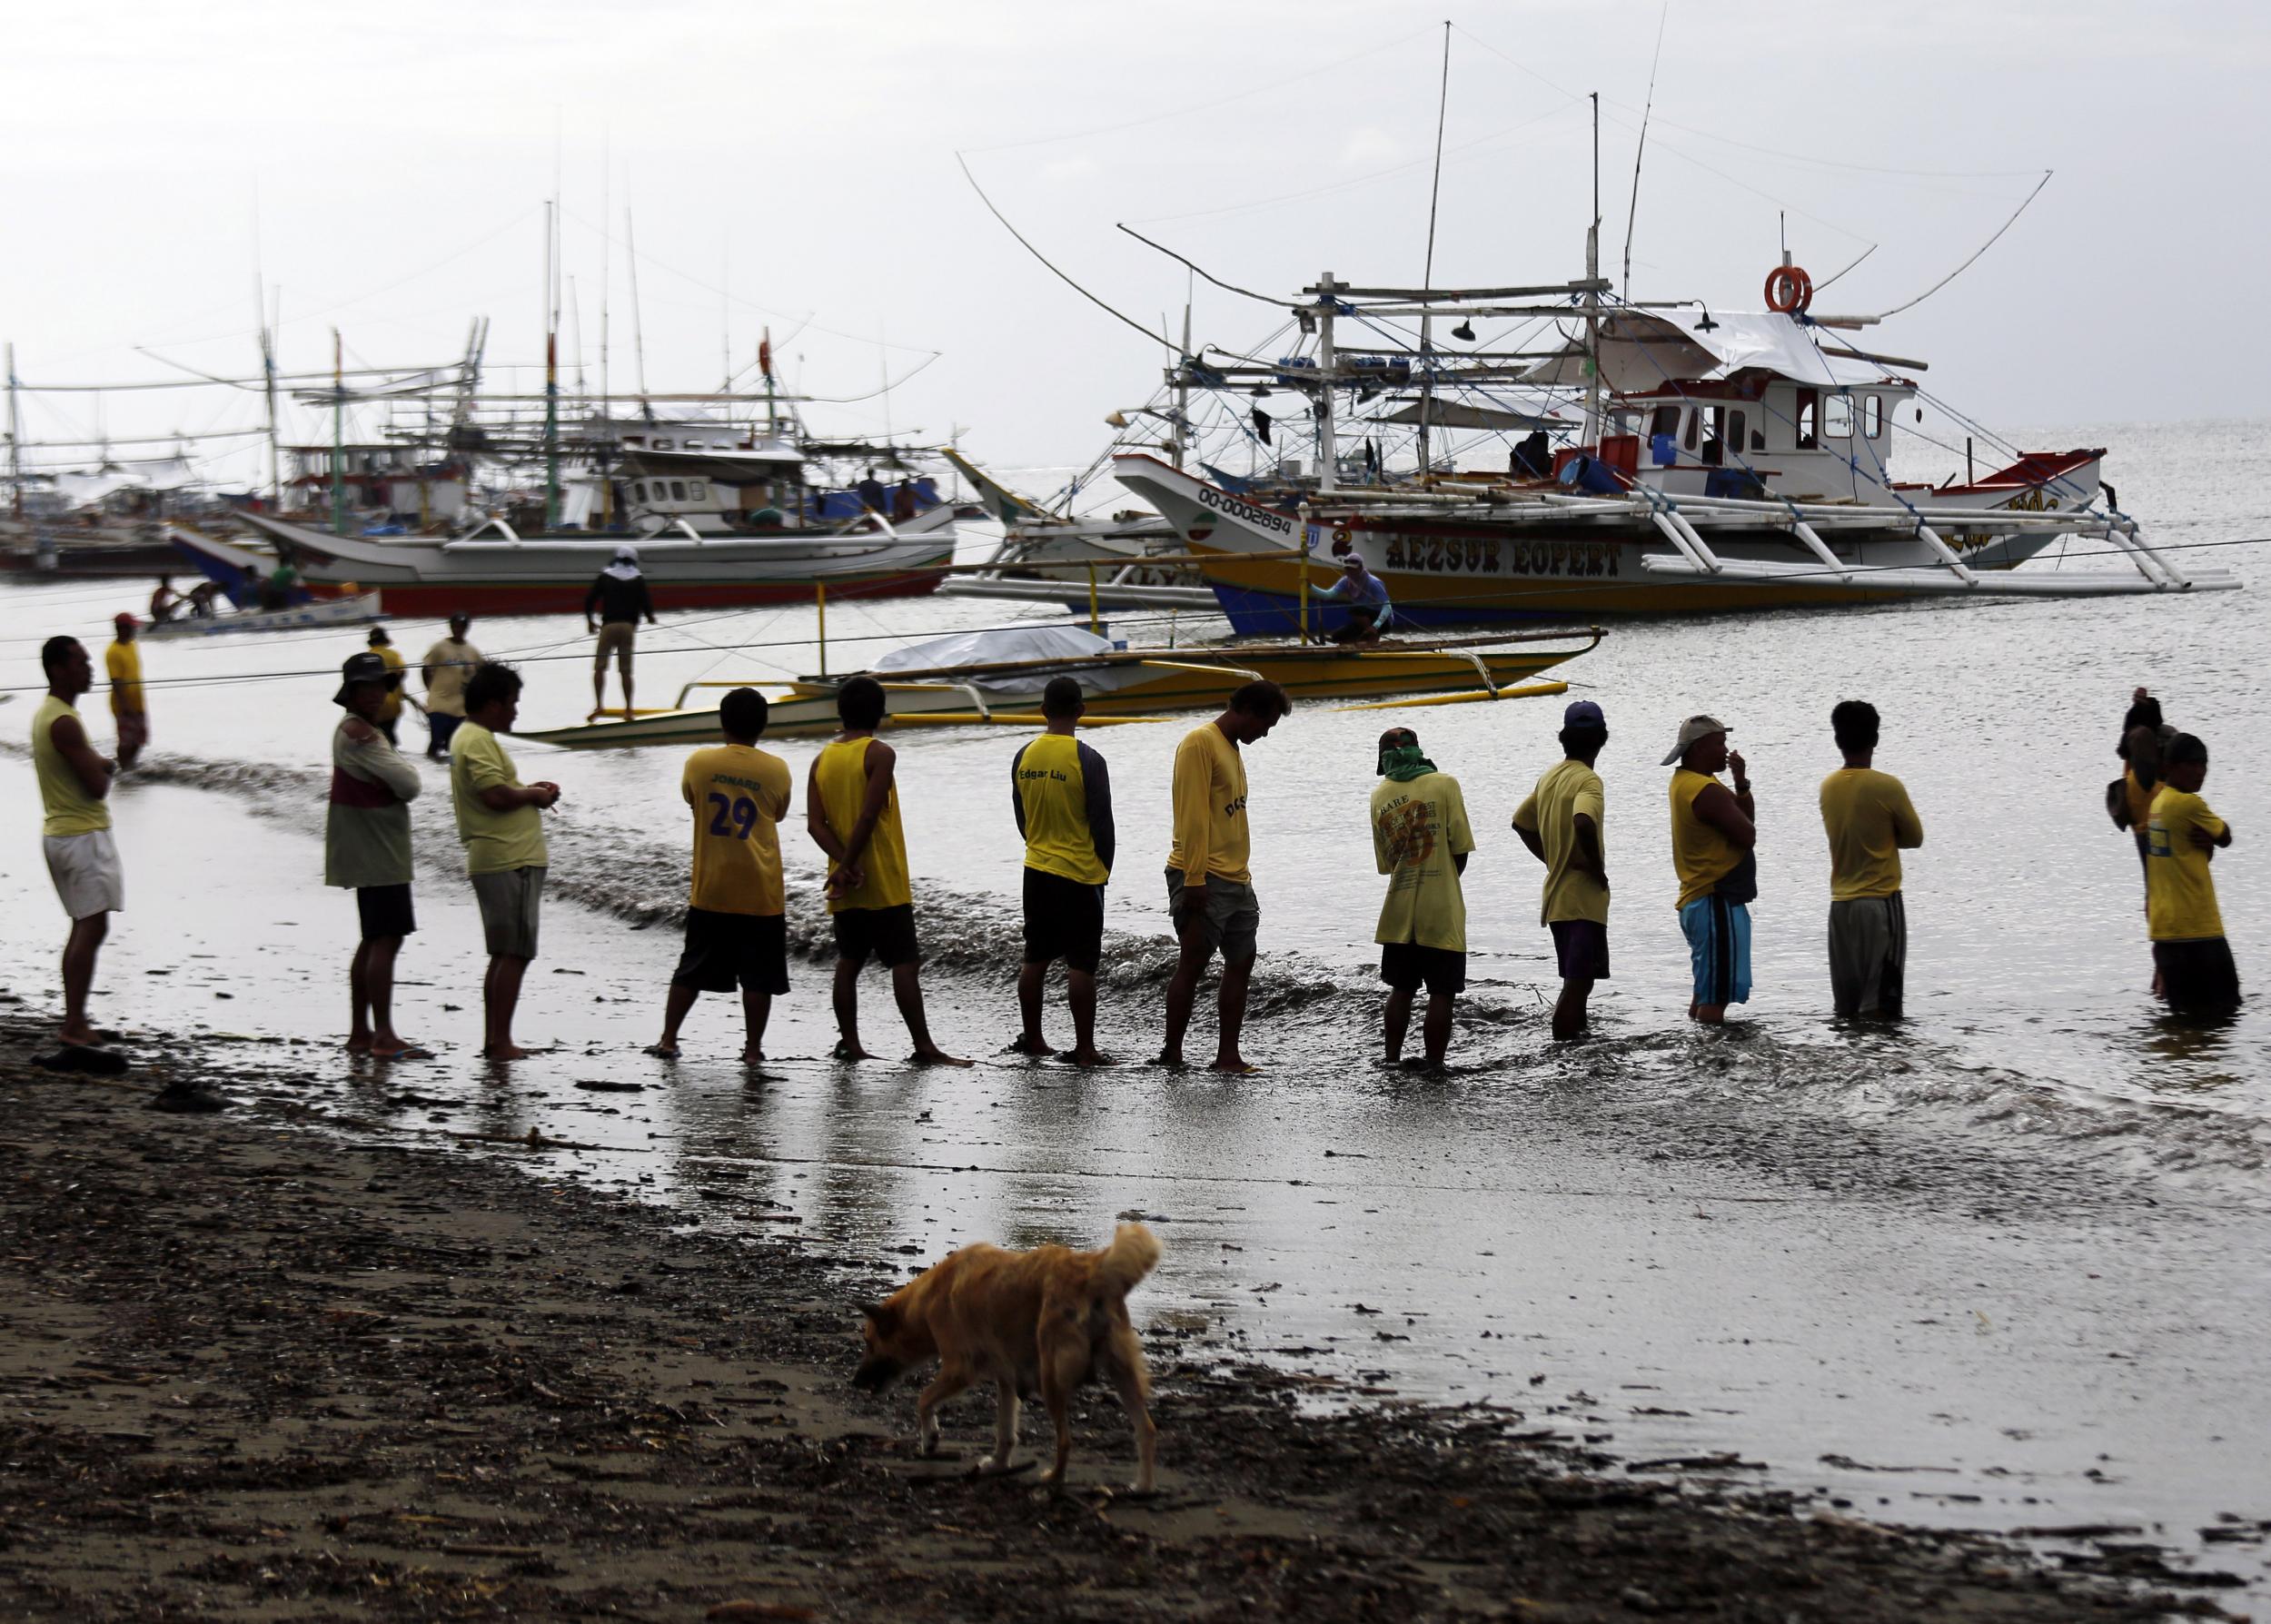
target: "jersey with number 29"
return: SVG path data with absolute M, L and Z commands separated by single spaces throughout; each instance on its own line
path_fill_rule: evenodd
M 785 901 L 777 825 L 789 807 L 792 779 L 785 761 L 755 747 L 729 744 L 697 751 L 686 763 L 681 789 L 693 815 L 693 854 L 690 906 L 706 911 L 759 916 L 784 914 Z

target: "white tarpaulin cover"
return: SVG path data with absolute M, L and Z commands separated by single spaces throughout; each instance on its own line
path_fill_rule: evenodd
M 883 656 L 873 668 L 877 672 L 940 669 L 1029 660 L 1079 659 L 1112 650 L 1112 642 L 1086 629 L 1066 625 L 1038 625 L 1031 627 L 960 633 L 904 647 Z
M 1895 375 L 1881 363 L 1821 352 L 1815 345 L 1821 330 L 1803 326 L 1790 316 L 1770 312 L 1711 312 L 1712 331 L 1698 332 L 1684 313 L 1678 321 L 1657 313 L 1619 311 L 1603 318 L 1601 342 L 1602 372 L 1608 386 L 1618 392 L 1648 392 L 1671 383 L 1715 380 L 1746 369 L 1760 369 L 1810 386 L 1833 388 L 1884 381 Z M 1585 342 L 1581 329 L 1572 334 L 1567 352 L 1538 364 L 1523 375 L 1523 382 L 1582 385 Z M 1820 338 L 1824 346 L 1843 345 L 1842 335 Z

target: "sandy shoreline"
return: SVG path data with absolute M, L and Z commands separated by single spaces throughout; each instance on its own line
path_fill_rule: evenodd
M 0 1488 L 11 1533 L 0 1583 L 17 1616 L 305 1618 L 635 1613 L 642 1617 L 1433 1617 L 2062 1619 L 2157 1617 L 2208 1604 L 2123 1591 L 2087 1571 L 2155 1579 L 2158 1560 L 2113 1539 L 2059 1575 L 1989 1540 L 1880 1530 L 1797 1500 L 1622 1468 L 1510 1407 L 1308 1413 L 1299 1377 L 1187 1359 L 1177 1330 L 1153 1327 L 1165 1492 L 1149 1504 L 1116 1495 L 1131 1451 L 1111 1401 L 1088 1396 L 1069 1493 L 1050 1496 L 1024 1478 L 979 1482 L 910 1452 L 911 1397 L 855 1395 L 847 1297 L 884 1281 L 816 1247 L 691 1233 L 669 1211 L 521 1174 L 506 1150 L 414 1148 L 342 1136 L 269 1090 L 221 1118 L 169 1118 L 144 1107 L 163 1075 L 226 1074 L 225 1046 L 184 1039 L 124 1084 L 60 1081 L 24 1065 L 40 1026 L 18 1012 L 0 1020 L 8 1329 L 0 1354 L 10 1421 Z M 949 1411 L 948 1441 L 974 1445 L 986 1425 L 982 1401 Z

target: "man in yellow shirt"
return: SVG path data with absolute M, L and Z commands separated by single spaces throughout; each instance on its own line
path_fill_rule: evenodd
M 1832 864 L 1828 947 L 1835 1011 L 1840 1017 L 1878 1016 L 1897 1020 L 1902 1014 L 1907 938 L 1899 851 L 1921 847 L 1925 831 L 1900 780 L 1872 767 L 1881 721 L 1872 704 L 1848 699 L 1833 707 L 1830 724 L 1845 766 L 1822 780 L 1819 798 Z
M 513 1044 L 511 1026 L 527 965 L 537 954 L 540 899 L 549 860 L 540 812 L 558 803 L 561 790 L 549 780 L 523 786 L 498 735 L 509 731 L 516 719 L 521 678 L 509 667 L 486 663 L 476 668 L 463 688 L 464 718 L 451 737 L 450 774 L 453 807 L 469 876 L 480 909 L 490 961 L 484 983 L 484 1056 L 500 1062 L 523 1058 L 528 1052 Z
M 837 708 L 843 730 L 815 758 L 808 780 L 807 831 L 830 859 L 826 896 L 838 950 L 831 999 L 840 1032 L 835 1057 L 850 1062 L 870 1058 L 858 1035 L 858 979 L 869 957 L 879 958 L 891 974 L 895 999 L 915 1045 L 914 1060 L 921 1064 L 968 1065 L 938 1047 L 928 1032 L 919 982 L 920 952 L 911 903 L 911 885 L 895 780 L 896 752 L 874 736 L 888 709 L 885 690 L 873 678 L 854 677 L 838 690 Z
M 2236 965 L 2225 934 L 2209 866 L 2216 851 L 2229 847 L 2233 837 L 2228 824 L 2211 810 L 2200 794 L 2207 769 L 2208 751 L 2202 739 L 2181 733 L 2169 741 L 2163 753 L 2161 783 L 2149 809 L 2147 865 L 2148 926 L 2162 993 L 2173 1013 L 2190 1016 L 2224 1017 L 2236 1013 L 2241 1001 Z
M 1693 990 L 1689 1017 L 1704 1024 L 1723 1025 L 1727 1005 L 1746 1002 L 1750 989 L 1750 922 L 1747 906 L 1757 896 L 1754 802 L 1743 757 L 1727 748 L 1727 725 L 1706 714 L 1688 718 L 1661 765 L 1678 767 L 1669 786 L 1673 860 L 1681 888 L 1677 903 L 1681 926 L 1691 949 Z M 1718 772 L 1732 768 L 1733 790 L 1717 781 Z
M 130 770 L 149 739 L 149 728 L 139 650 L 135 643 L 138 626 L 133 614 L 121 612 L 114 619 L 114 639 L 105 649 L 105 669 L 110 680 L 110 701 L 116 730 L 116 765 L 120 772 Z
M 399 746 L 398 724 L 405 698 L 402 684 L 405 662 L 401 653 L 392 644 L 390 633 L 382 624 L 371 627 L 367 639 L 367 648 L 382 660 L 390 676 L 383 702 L 372 725 L 391 744 Z
M 461 612 L 449 617 L 449 635 L 431 645 L 421 660 L 421 676 L 427 692 L 426 708 L 430 728 L 429 758 L 447 759 L 453 733 L 468 715 L 463 693 L 472 672 L 482 661 L 481 651 L 467 639 L 471 619 Z
M 1248 869 L 1247 786 L 1240 749 L 1264 738 L 1290 709 L 1290 702 L 1277 683 L 1257 679 L 1237 689 L 1223 714 L 1185 736 L 1176 749 L 1173 771 L 1173 838 L 1166 873 L 1168 907 L 1179 941 L 1179 959 L 1166 991 L 1165 1043 L 1158 1063 L 1175 1068 L 1185 1065 L 1182 1048 L 1201 978 L 1215 952 L 1222 953 L 1224 966 L 1218 994 L 1218 1041 L 1214 1070 L 1243 1074 L 1256 1071 L 1241 1056 L 1239 1040 L 1257 941 L 1259 908 Z
M 1605 868 L 1603 788 L 1593 765 L 1609 738 L 1603 711 L 1596 702 L 1582 699 L 1567 706 L 1560 736 L 1565 758 L 1544 774 L 1512 816 L 1513 830 L 1532 855 L 1546 866 L 1540 919 L 1552 934 L 1562 987 L 1552 1015 L 1552 1035 L 1558 1041 L 1574 1040 L 1587 1030 L 1589 996 L 1596 982 L 1610 976 L 1607 924 L 1611 892 Z
M 788 992 L 784 894 L 778 825 L 790 804 L 792 782 L 787 763 L 756 746 L 767 725 L 769 705 L 762 694 L 746 687 L 729 691 L 719 708 L 723 743 L 698 751 L 687 760 L 680 790 L 693 815 L 692 874 L 682 956 L 670 983 L 661 1038 L 648 1052 L 667 1059 L 678 1058 L 679 1028 L 700 992 L 741 993 L 745 1020 L 744 1065 L 759 1065 L 772 998 Z
M 59 1035 L 65 1051 L 96 1048 L 99 1039 L 87 1016 L 86 1006 L 99 950 L 106 937 L 109 914 L 123 907 L 123 878 L 106 798 L 114 780 L 114 764 L 95 753 L 74 704 L 92 686 L 91 663 L 84 645 L 71 637 L 55 637 L 42 646 L 42 664 L 50 687 L 31 724 L 32 752 L 44 809 L 43 850 L 52 879 L 72 925 L 62 961 L 65 1015 Z
M 1385 1061 L 1399 1065 L 1416 993 L 1423 983 L 1430 996 L 1423 1026 L 1426 1066 L 1443 1067 L 1452 1033 L 1455 999 L 1465 985 L 1465 911 L 1461 880 L 1474 844 L 1460 786 L 1423 754 L 1414 730 L 1395 727 L 1378 740 L 1374 772 L 1383 779 L 1370 797 L 1369 815 L 1377 870 L 1390 878 L 1374 937 L 1382 948 L 1381 978 L 1391 989 L 1383 1009 Z
M 1108 770 L 1102 755 L 1076 737 L 1085 703 L 1078 680 L 1062 675 L 1050 680 L 1041 698 L 1047 730 L 1020 748 L 1011 764 L 1013 813 L 1026 844 L 1023 879 L 1025 947 L 1018 985 L 1023 1029 L 1013 1049 L 1037 1057 L 1053 1054 L 1043 1036 L 1042 1005 L 1047 968 L 1059 956 L 1066 961 L 1067 999 L 1076 1032 L 1071 1062 L 1086 1067 L 1109 1063 L 1095 1045 L 1096 982 L 1103 945 L 1105 895 L 1116 849 Z

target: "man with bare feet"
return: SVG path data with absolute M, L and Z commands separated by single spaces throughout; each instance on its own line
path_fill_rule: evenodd
M 895 779 L 896 752 L 874 736 L 888 711 L 885 690 L 873 678 L 854 677 L 839 688 L 836 700 L 842 729 L 817 756 L 808 778 L 808 831 L 830 859 L 826 892 L 838 952 L 833 985 L 833 1005 L 839 1030 L 836 1058 L 856 1061 L 873 1057 L 862 1047 L 858 1030 L 858 979 L 869 957 L 878 958 L 890 972 L 895 999 L 915 1045 L 914 1060 L 919 1064 L 968 1065 L 937 1047 L 928 1032 L 919 982 L 920 955 L 911 902 L 911 887 Z
M 559 802 L 560 787 L 546 780 L 523 786 L 498 736 L 513 727 L 522 680 L 516 671 L 500 663 L 477 666 L 463 688 L 464 719 L 450 738 L 451 795 L 460 837 L 467 854 L 467 871 L 480 906 L 490 964 L 484 981 L 484 1056 L 500 1062 L 527 1055 L 512 1040 L 511 1025 L 527 965 L 537 954 L 540 900 L 549 859 L 540 811 Z
M 1677 767 L 1670 786 L 1672 856 L 1681 887 L 1677 904 L 1681 925 L 1691 949 L 1694 995 L 1689 1009 L 1690 1019 L 1711 1025 L 1723 1025 L 1727 1005 L 1747 1002 L 1750 985 L 1750 924 L 1747 905 L 1756 898 L 1755 806 L 1743 757 L 1727 748 L 1727 726 L 1709 715 L 1689 717 L 1662 764 Z M 1715 775 L 1731 767 L 1734 777 L 1732 792 Z
M 1374 939 L 1382 946 L 1381 977 L 1390 989 L 1383 1011 L 1385 1061 L 1399 1065 L 1416 994 L 1423 983 L 1429 995 L 1423 1032 L 1426 1067 L 1443 1069 L 1453 1028 L 1455 1000 L 1465 985 L 1465 910 L 1461 879 L 1474 845 L 1460 785 L 1423 754 L 1414 730 L 1394 727 L 1378 740 L 1375 771 L 1382 780 L 1370 796 L 1370 818 L 1377 870 L 1390 878 Z
M 1070 1061 L 1083 1067 L 1111 1064 L 1095 1046 L 1096 979 L 1102 951 L 1106 889 L 1116 849 L 1108 773 L 1102 755 L 1075 737 L 1086 706 L 1077 679 L 1061 675 L 1046 685 L 1041 704 L 1047 730 L 1019 748 L 1012 763 L 1013 812 L 1026 844 L 1023 887 L 1025 948 L 1018 985 L 1023 1030 L 1013 1050 L 1038 1057 L 1054 1054 L 1043 1037 L 1043 996 L 1048 966 L 1060 956 L 1066 964 L 1067 998 L 1076 1034 Z
M 139 648 L 136 643 L 138 622 L 131 613 L 121 613 L 114 618 L 114 639 L 105 649 L 105 669 L 110 681 L 110 702 L 116 730 L 116 764 L 119 771 L 130 771 L 148 741 L 150 730 Z
M 756 747 L 769 718 L 769 701 L 752 688 L 729 691 L 719 708 L 724 743 L 698 751 L 687 760 L 680 788 L 693 818 L 692 875 L 682 956 L 669 985 L 661 1037 L 648 1052 L 664 1059 L 678 1058 L 680 1026 L 701 992 L 741 993 L 745 1022 L 744 1065 L 759 1065 L 771 998 L 788 992 L 785 900 L 777 824 L 789 807 L 793 781 L 784 760 Z
M 1223 714 L 1188 734 L 1176 748 L 1173 771 L 1173 837 L 1166 875 L 1168 906 L 1179 943 L 1179 959 L 1167 988 L 1165 1041 L 1158 1063 L 1174 1068 L 1184 1065 L 1183 1045 L 1202 975 L 1217 950 L 1225 961 L 1218 993 L 1218 1043 L 1213 1069 L 1243 1075 L 1259 1070 L 1244 1060 L 1239 1043 L 1257 940 L 1259 908 L 1248 869 L 1247 783 L 1240 749 L 1264 738 L 1291 709 L 1284 690 L 1276 683 L 1258 679 L 1237 689 Z
M 402 678 L 378 653 L 365 650 L 346 659 L 333 703 L 345 711 L 333 733 L 325 845 L 325 884 L 355 890 L 362 935 L 351 965 L 351 1028 L 345 1048 L 382 1060 L 431 1058 L 431 1052 L 401 1037 L 391 1022 L 394 966 L 404 938 L 415 931 L 409 803 L 420 794 L 421 778 L 381 729 L 388 700 Z
M 1573 1041 L 1587 1031 L 1590 995 L 1597 981 L 1610 976 L 1607 924 L 1611 892 L 1604 865 L 1604 794 L 1594 765 L 1608 738 L 1604 712 L 1595 701 L 1580 699 L 1568 705 L 1559 737 L 1565 758 L 1545 773 L 1512 816 L 1512 829 L 1529 851 L 1546 866 L 1540 916 L 1554 940 L 1562 989 L 1551 1019 L 1554 1040 Z

